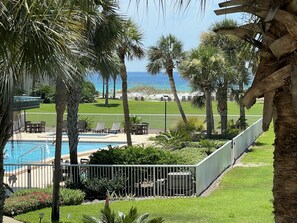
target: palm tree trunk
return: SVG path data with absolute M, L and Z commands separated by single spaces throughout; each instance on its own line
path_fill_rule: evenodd
M 276 106 L 277 116 L 274 129 L 275 131 L 275 140 L 274 163 L 274 169 L 273 192 L 274 197 L 275 223 L 296 222 L 297 216 L 297 192 L 296 188 L 297 176 L 297 126 L 297 116 L 292 104 L 292 96 L 289 87 L 282 88 L 284 89 L 279 89 L 275 96 L 275 100 L 274 101 Z
M 4 154 L 4 149 L 7 142 L 12 135 L 12 131 L 11 130 L 13 121 L 12 118 L 12 107 L 13 97 L 12 92 L 6 94 L 5 95 L 3 91 L 0 96 L 0 124 L 1 128 L 0 129 L 0 136 L 1 134 L 0 141 L 0 223 L 4 222 L 3 221 L 3 217 L 4 213 L 3 212 L 4 208 L 5 194 L 3 185 L 4 171 L 4 165 L 3 167 L 4 162 L 3 158 Z M 1 82 L 1 87 L 5 84 Z
M 113 75 L 113 99 L 117 98 L 116 97 L 116 83 L 117 75 Z
M 247 126 L 246 125 L 245 108 L 242 102 L 243 96 L 241 95 L 244 90 L 243 87 L 243 82 L 241 82 L 239 86 L 239 98 L 240 114 L 240 119 L 239 117 L 240 125 L 240 129 L 242 130 L 246 129 Z
M 57 223 L 59 222 L 59 218 L 60 192 L 61 169 L 61 164 L 60 162 L 61 158 L 62 136 L 62 129 L 63 117 L 66 107 L 66 102 L 67 98 L 66 93 L 67 93 L 65 84 L 64 84 L 62 79 L 59 77 L 57 77 L 56 88 L 56 112 L 57 116 L 56 125 L 56 139 L 55 154 L 54 167 L 53 182 L 52 209 L 51 216 L 51 220 L 53 223 Z
M 221 125 L 221 132 L 222 134 L 226 131 L 227 127 L 227 122 L 228 124 L 227 117 L 227 86 L 225 83 L 218 88 L 216 98 L 217 96 L 217 108 L 219 115 L 220 113 Z
M 102 98 L 106 97 L 105 96 L 105 79 L 102 75 Z
M 174 96 L 174 98 L 177 104 L 179 111 L 184 122 L 185 123 L 187 123 L 187 119 L 185 114 L 181 105 L 181 103 L 178 97 L 177 93 L 174 79 L 173 74 L 173 69 L 169 69 L 168 71 L 167 69 L 167 74 L 168 76 L 171 89 L 172 92 Z
M 109 90 L 109 78 L 106 78 L 106 86 L 105 101 L 105 106 L 109 105 L 108 104 Z
M 124 58 L 121 58 L 121 66 L 120 70 L 121 70 L 122 88 L 122 95 L 123 105 L 124 117 L 125 127 L 124 127 L 126 131 L 127 144 L 128 146 L 132 146 L 131 132 L 130 123 L 129 107 L 128 102 L 127 83 L 127 73 Z
M 205 87 L 204 90 L 206 101 L 205 100 L 206 106 L 206 117 L 207 131 L 206 129 L 207 133 L 207 137 L 210 138 L 212 134 L 212 113 L 211 96 L 210 89 L 207 87 Z
M 69 82 L 67 90 L 67 129 L 68 129 L 67 133 L 69 141 L 69 145 L 70 163 L 73 164 L 78 164 L 78 159 L 77 150 L 79 139 L 79 135 L 77 123 L 78 123 L 78 111 L 80 99 L 81 99 L 82 81 L 80 78 L 77 83 Z M 71 170 L 70 176 L 72 177 L 71 182 L 80 182 L 79 170 L 78 167 L 72 167 Z

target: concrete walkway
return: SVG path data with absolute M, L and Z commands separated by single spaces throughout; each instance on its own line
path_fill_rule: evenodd
M 3 223 L 21 223 L 21 222 L 14 219 L 10 217 L 4 216 L 3 219 Z

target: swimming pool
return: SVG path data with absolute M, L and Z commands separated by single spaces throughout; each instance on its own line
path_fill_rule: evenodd
M 55 146 L 51 142 L 41 141 L 16 141 L 12 143 L 11 141 L 6 144 L 5 149 L 4 164 L 32 163 L 41 162 L 41 160 L 50 158 L 54 158 L 55 152 Z M 79 142 L 78 147 L 78 153 L 85 152 L 91 150 L 101 149 L 107 147 L 107 145 L 115 146 L 124 144 L 124 142 Z M 68 142 L 62 142 L 62 155 L 69 155 L 69 146 Z

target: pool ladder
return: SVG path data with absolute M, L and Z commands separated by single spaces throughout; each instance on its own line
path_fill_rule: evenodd
M 29 154 L 38 149 L 40 149 L 40 162 L 43 163 L 47 160 L 46 159 L 47 146 L 48 148 L 47 144 L 42 144 L 44 145 L 38 145 L 29 150 L 22 154 L 18 157 L 18 163 L 22 163 L 22 160 L 24 156 Z

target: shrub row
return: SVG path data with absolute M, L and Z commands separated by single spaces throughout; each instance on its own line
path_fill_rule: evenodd
M 10 216 L 17 215 L 23 213 L 40 209 L 51 206 L 52 200 L 52 188 L 47 188 L 45 189 L 33 189 L 21 190 L 16 192 L 9 198 L 5 200 L 4 210 L 4 214 Z M 61 205 L 77 205 L 82 203 L 85 195 L 83 191 L 77 190 L 73 190 L 65 188 L 61 188 L 60 193 L 61 191 Z
M 163 164 L 179 164 L 183 162 L 183 158 L 176 154 L 171 153 L 170 151 L 166 151 L 162 149 L 150 146 L 145 148 L 141 146 L 132 146 L 130 147 L 126 147 L 123 149 L 115 148 L 111 148 L 108 150 L 100 150 L 94 153 L 90 157 L 90 164 L 129 164 L 133 165 L 142 164 L 144 165 L 149 164 L 156 164 L 154 165 Z

